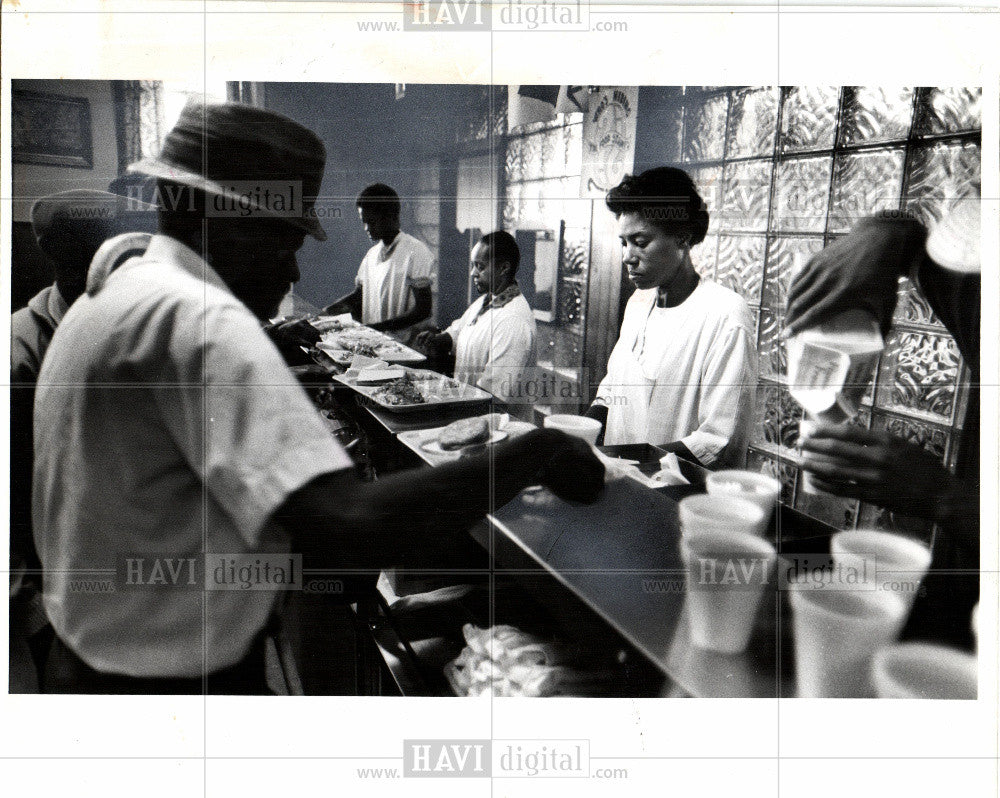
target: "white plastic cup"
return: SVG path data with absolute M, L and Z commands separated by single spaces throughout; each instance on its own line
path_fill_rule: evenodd
M 894 593 L 834 589 L 818 586 L 808 580 L 790 583 L 797 684 L 799 697 L 867 697 L 873 694 L 870 681 L 871 661 L 876 650 L 893 642 L 901 630 L 907 611 L 904 602 Z
M 831 537 L 831 552 L 835 566 L 844 570 L 853 569 L 858 576 L 863 578 L 864 584 L 878 591 L 886 591 L 896 594 L 904 603 L 908 612 L 914 602 L 923 579 L 931 563 L 932 555 L 929 548 L 912 538 L 879 530 L 860 529 L 841 532 Z
M 764 512 L 758 504 L 739 497 L 700 494 L 684 498 L 679 503 L 679 513 L 682 536 L 706 532 L 724 532 L 728 531 L 743 532 L 760 536 L 759 530 L 765 522 Z
M 686 535 L 681 540 L 681 552 L 686 568 L 687 601 L 692 641 L 698 647 L 726 654 L 736 654 L 745 650 L 753 630 L 757 611 L 766 586 L 771 583 L 773 568 L 777 558 L 775 547 L 754 533 L 735 530 L 713 530 Z
M 600 421 L 584 416 L 569 414 L 551 414 L 544 419 L 543 427 L 557 429 L 565 433 L 582 439 L 594 446 L 603 426 Z
M 764 514 L 757 534 L 767 536 L 769 526 L 780 497 L 781 484 L 777 479 L 754 471 L 733 469 L 713 472 L 706 479 L 706 490 L 709 495 L 721 497 L 733 497 L 747 500 L 759 506 Z
M 978 665 L 976 657 L 961 651 L 943 646 L 920 643 L 905 643 L 880 649 L 873 658 L 872 669 L 872 681 L 878 698 L 973 700 L 977 699 Z

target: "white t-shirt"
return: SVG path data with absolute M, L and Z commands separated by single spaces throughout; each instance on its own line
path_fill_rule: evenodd
M 455 377 L 467 383 L 477 385 L 502 399 L 507 399 L 511 387 L 522 375 L 523 371 L 536 364 L 536 325 L 532 310 L 523 296 L 518 295 L 502 306 L 488 308 L 481 316 L 477 316 L 487 296 L 483 294 L 462 315 L 444 331 L 452 337 L 456 357 Z
M 355 283 L 363 288 L 362 324 L 370 324 L 401 316 L 411 310 L 415 304 L 410 288 L 434 287 L 434 258 L 427 246 L 417 238 L 401 231 L 388 246 L 381 242 L 374 245 L 366 254 L 361 263 Z
M 757 379 L 757 361 L 753 320 L 745 301 L 736 293 L 713 282 L 702 280 L 690 297 L 675 308 L 656 308 L 657 289 L 637 290 L 628 301 L 619 339 L 610 356 L 607 373 L 594 399 L 609 405 L 605 444 L 612 445 L 648 442 L 654 446 L 681 440 L 703 465 L 741 465 L 750 436 Z
M 36 545 L 44 567 L 44 607 L 58 635 L 80 658 L 99 671 L 141 677 L 195 677 L 207 666 L 209 673 L 239 662 L 270 616 L 278 590 L 210 590 L 188 584 L 191 569 L 183 566 L 173 583 L 122 588 L 124 559 L 148 557 L 145 574 L 151 575 L 153 557 L 168 557 L 175 563 L 204 554 L 210 574 L 225 554 L 249 556 L 290 551 L 288 534 L 269 519 L 291 494 L 318 475 L 351 467 L 350 458 L 330 435 L 314 407 L 254 317 L 201 258 L 171 237 L 154 236 L 144 256 L 120 265 L 94 294 L 81 297 L 70 309 L 55 333 L 40 373 L 36 395 L 33 512 Z M 118 582 L 116 592 L 80 590 L 86 580 Z

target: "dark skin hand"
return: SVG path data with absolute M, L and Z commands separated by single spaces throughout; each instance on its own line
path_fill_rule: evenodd
M 658 448 L 674 453 L 678 456 L 694 463 L 699 463 L 699 461 L 682 441 L 675 441 L 664 444 L 657 444 Z M 608 412 L 608 406 L 600 402 L 595 402 L 586 411 L 585 416 L 600 421 L 606 428 Z M 605 430 L 602 430 L 597 440 L 597 445 L 602 445 L 604 437 Z
M 445 354 L 451 350 L 453 343 L 450 334 L 431 330 L 425 330 L 418 334 L 414 341 L 414 345 L 426 354 L 433 356 L 437 356 Z
M 799 466 L 812 474 L 815 486 L 823 491 L 876 504 L 907 515 L 919 516 L 941 523 L 953 523 L 975 518 L 978 512 L 978 496 L 944 467 L 938 459 L 921 447 L 881 430 L 868 430 L 852 425 L 817 423 L 814 431 L 800 439 L 801 454 Z
M 898 278 L 908 273 L 918 258 L 922 257 L 926 231 L 919 222 L 896 214 L 886 214 L 861 221 L 848 235 L 837 240 L 812 257 L 806 267 L 793 280 L 789 290 L 784 333 L 786 337 L 818 324 L 844 310 L 859 308 L 869 310 L 879 321 L 883 335 L 888 331 L 897 297 Z
M 389 567 L 410 551 L 417 549 L 429 538 L 461 533 L 493 508 L 504 505 L 528 485 L 543 484 L 564 500 L 594 502 L 603 486 L 605 469 L 585 442 L 551 429 L 539 429 L 496 447 L 492 451 L 437 467 L 398 472 L 376 482 L 359 482 L 350 471 L 320 476 L 292 495 L 274 516 L 290 532 L 310 567 L 372 570 Z
M 294 319 L 288 321 L 265 325 L 263 329 L 276 345 L 312 347 L 321 340 L 321 334 L 304 319 Z
M 433 303 L 431 287 L 410 288 L 414 299 L 414 307 L 404 315 L 367 325 L 373 329 L 387 332 L 403 329 L 431 317 Z M 362 315 L 363 288 L 359 285 L 355 291 L 333 303 L 324 309 L 324 313 L 330 315 L 346 312 L 350 312 L 355 319 L 360 320 Z

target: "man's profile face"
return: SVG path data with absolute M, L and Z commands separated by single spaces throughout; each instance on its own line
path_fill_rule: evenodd
M 398 219 L 393 215 L 385 214 L 371 208 L 364 208 L 358 207 L 358 214 L 366 233 L 373 242 L 383 241 L 392 236 L 398 229 Z
M 273 219 L 254 218 L 210 220 L 205 242 L 209 263 L 234 294 L 262 321 L 275 316 L 282 300 L 300 276 L 295 254 L 304 241 L 305 232 L 286 223 Z

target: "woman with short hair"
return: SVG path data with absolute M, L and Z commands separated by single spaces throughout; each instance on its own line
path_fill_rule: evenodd
M 730 289 L 698 276 L 691 259 L 691 249 L 703 241 L 708 227 L 708 212 L 690 177 L 680 169 L 660 167 L 627 177 L 607 194 L 606 205 L 616 215 L 625 266 L 636 290 L 627 303 L 619 338 L 609 359 L 607 373 L 587 414 L 605 423 L 604 444 L 651 443 L 712 468 L 743 464 L 751 426 L 757 375 L 754 320 L 744 299 Z

